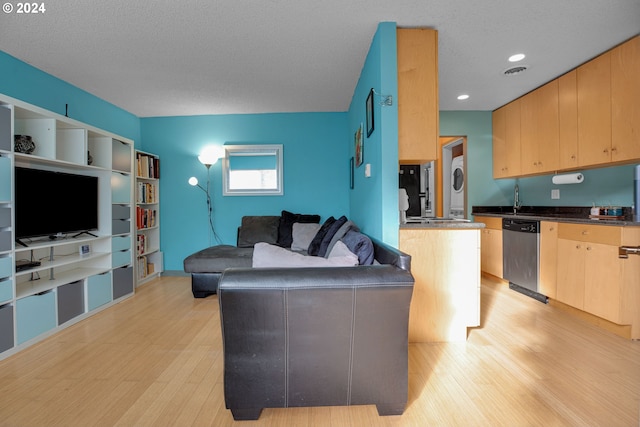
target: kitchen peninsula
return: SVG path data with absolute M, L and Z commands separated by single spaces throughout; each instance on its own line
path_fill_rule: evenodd
M 409 320 L 409 342 L 438 342 L 465 341 L 467 337 L 467 328 L 480 326 L 480 231 L 485 224 L 452 220 L 434 220 L 414 223 L 401 224 L 399 231 L 399 249 L 411 255 L 411 270 L 415 280 Z

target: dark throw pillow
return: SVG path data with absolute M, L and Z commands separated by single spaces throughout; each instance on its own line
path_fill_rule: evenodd
M 288 248 L 292 246 L 292 228 L 294 223 L 314 223 L 318 224 L 320 221 L 320 216 L 312 214 L 296 214 L 283 210 L 279 221 L 277 245 Z
M 325 221 L 311 242 L 307 250 L 308 255 L 317 256 L 319 252 L 322 241 L 328 231 L 331 227 L 337 220 L 332 216 Z
M 325 257 L 327 253 L 330 243 L 338 231 L 348 221 L 346 216 L 342 216 L 338 219 L 334 221 L 328 229 L 326 233 L 323 237 L 318 250 L 317 256 Z

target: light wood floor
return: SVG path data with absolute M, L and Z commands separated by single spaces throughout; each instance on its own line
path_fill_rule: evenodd
M 539 303 L 483 278 L 482 301 L 482 327 L 470 331 L 467 343 L 411 344 L 409 351 L 409 403 L 403 416 L 379 417 L 373 406 L 275 409 L 265 409 L 257 422 L 234 422 L 223 401 L 221 343 L 217 297 L 193 300 L 188 278 L 164 277 L 139 288 L 135 296 L 69 328 L 28 349 L 0 362 L 0 425 L 5 426 L 297 426 L 640 426 L 640 342 L 627 341 L 574 318 L 556 308 Z

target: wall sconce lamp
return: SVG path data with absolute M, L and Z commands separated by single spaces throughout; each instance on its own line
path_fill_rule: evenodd
M 188 181 L 189 184 L 202 190 L 206 194 L 207 208 L 210 229 L 213 236 L 218 243 L 222 243 L 214 228 L 213 221 L 213 205 L 210 190 L 211 186 L 210 173 L 210 167 L 217 162 L 219 158 L 223 157 L 223 150 L 219 147 L 206 147 L 197 158 L 207 169 L 207 175 L 206 188 L 199 184 L 198 179 L 194 176 L 190 177 Z M 210 243 L 211 245 L 211 238 Z

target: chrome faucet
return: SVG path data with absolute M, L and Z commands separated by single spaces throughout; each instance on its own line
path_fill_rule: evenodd
M 519 197 L 519 187 L 517 183 L 516 183 L 514 187 L 514 198 L 513 213 L 516 214 L 521 205 Z

